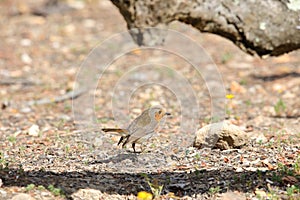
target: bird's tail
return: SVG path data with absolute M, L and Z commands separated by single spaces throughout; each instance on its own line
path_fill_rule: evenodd
M 123 136 L 127 135 L 128 134 L 128 130 L 124 129 L 114 128 L 103 128 L 102 131 L 107 132 L 113 132 L 118 133 Z

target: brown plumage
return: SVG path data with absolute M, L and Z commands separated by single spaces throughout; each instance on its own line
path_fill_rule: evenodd
M 102 131 L 107 132 L 116 132 L 120 134 L 121 136 L 120 141 L 119 139 L 118 145 L 120 145 L 123 141 L 122 147 L 123 147 L 127 144 L 132 144 L 132 149 L 133 147 L 134 152 L 136 152 L 135 148 L 135 144 L 138 143 L 142 143 L 146 141 L 152 137 L 155 133 L 155 129 L 158 125 L 162 118 L 167 115 L 170 115 L 170 113 L 166 113 L 164 109 L 160 106 L 154 106 L 142 112 L 142 114 L 140 115 L 131 122 L 127 129 L 107 128 L 103 128 Z

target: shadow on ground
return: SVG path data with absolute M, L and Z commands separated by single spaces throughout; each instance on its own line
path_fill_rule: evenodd
M 124 195 L 137 194 L 138 191 L 146 190 L 151 191 L 144 176 L 149 178 L 151 182 L 156 182 L 160 185 L 164 185 L 163 193 L 173 192 L 178 196 L 186 195 L 191 196 L 208 192 L 210 188 L 215 188 L 220 187 L 221 191 L 219 192 L 225 192 L 229 190 L 235 190 L 245 192 L 251 192 L 258 188 L 262 189 L 263 188 L 267 189 L 267 185 L 272 181 L 274 181 L 272 185 L 276 185 L 285 189 L 284 183 L 280 180 L 283 175 L 281 171 L 268 171 L 264 172 L 260 171 L 254 172 L 244 172 L 240 173 L 230 170 L 223 170 L 221 169 L 208 171 L 204 170 L 189 172 L 169 172 L 137 174 L 133 173 L 115 173 L 83 171 L 79 172 L 77 171 L 57 173 L 45 170 L 35 171 L 23 171 L 19 169 L 9 168 L 0 169 L 0 176 L 3 182 L 3 186 L 18 186 L 25 187 L 29 184 L 42 185 L 47 188 L 51 184 L 58 188 L 62 189 L 67 197 L 70 198 L 73 193 L 80 189 L 89 188 L 99 190 L 104 193 Z M 299 182 L 295 185 L 300 185 Z
M 300 73 L 294 72 L 287 72 L 289 73 L 284 73 L 272 75 L 253 75 L 252 77 L 255 79 L 261 80 L 265 82 L 269 82 L 288 77 L 293 77 L 295 78 L 300 77 Z

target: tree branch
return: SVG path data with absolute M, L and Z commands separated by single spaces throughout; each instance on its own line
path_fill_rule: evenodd
M 197 0 L 183 1 L 185 0 L 145 0 L 141 1 L 137 0 L 110 0 L 117 6 L 127 22 L 128 28 L 140 28 L 139 33 L 132 33 L 133 37 L 137 37 L 138 34 L 149 34 L 149 32 L 143 30 L 143 28 L 150 27 L 165 27 L 171 22 L 177 20 L 193 26 L 203 32 L 210 32 L 224 37 L 230 40 L 244 51 L 250 54 L 256 54 L 260 56 L 266 55 L 277 56 L 300 48 L 300 23 L 299 18 L 300 8 L 295 0 L 246 0 L 242 1 L 224 0 L 213 1 Z M 147 41 L 138 40 L 140 45 L 147 44 Z M 148 38 L 149 36 L 141 38 Z

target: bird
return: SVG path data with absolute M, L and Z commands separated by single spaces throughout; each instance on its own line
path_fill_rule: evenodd
M 107 132 L 116 132 L 121 135 L 121 136 L 118 143 L 119 146 L 123 141 L 122 148 L 124 148 L 126 144 L 132 144 L 132 146 L 134 153 L 137 153 L 135 147 L 136 143 L 142 144 L 144 142 L 150 139 L 155 133 L 155 129 L 159 124 L 160 121 L 166 116 L 168 116 L 172 114 L 170 113 L 165 111 L 165 109 L 161 106 L 154 106 L 147 109 L 145 110 L 136 118 L 129 124 L 128 128 L 124 129 L 116 128 L 103 128 L 102 131 Z

